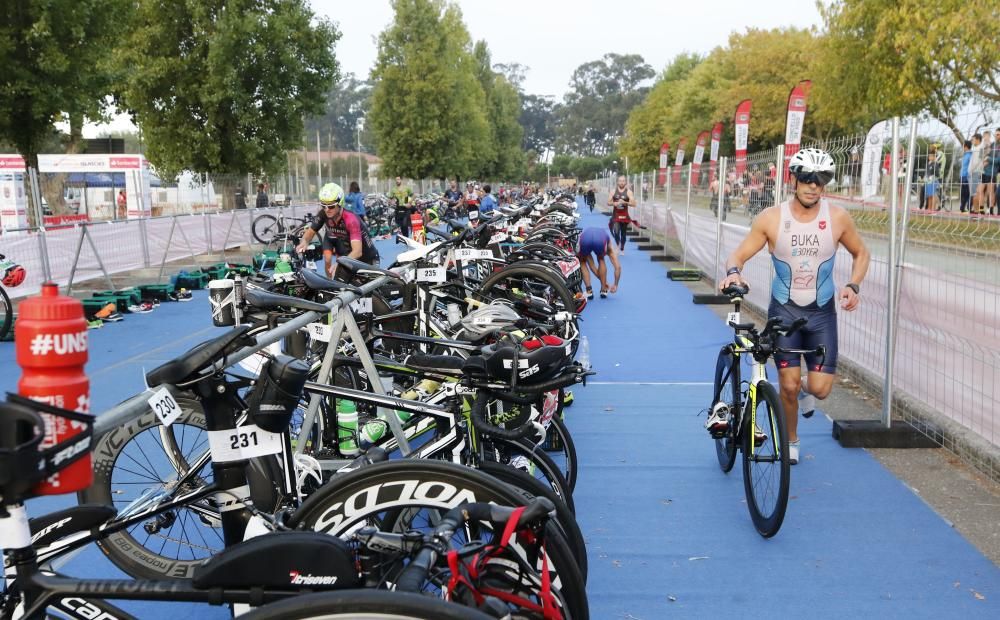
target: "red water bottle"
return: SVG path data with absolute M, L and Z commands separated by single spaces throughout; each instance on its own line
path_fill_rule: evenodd
M 22 396 L 58 407 L 89 414 L 89 381 L 83 369 L 88 358 L 88 333 L 82 303 L 74 298 L 60 295 L 56 283 L 45 282 L 40 296 L 30 298 L 21 303 L 15 329 L 16 359 L 23 371 L 17 389 Z M 87 455 L 43 481 L 34 489 L 34 493 L 50 495 L 80 491 L 91 485 L 93 475 L 90 454 Z M 47 431 L 41 447 L 49 447 L 77 434 L 82 430 L 83 424 L 42 413 Z
M 411 237 L 412 239 L 421 243 L 425 242 L 424 224 L 422 216 L 419 211 L 416 211 L 411 214 Z

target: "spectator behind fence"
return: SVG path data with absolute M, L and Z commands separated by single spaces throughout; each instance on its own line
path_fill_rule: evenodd
M 987 175 L 990 180 L 990 184 L 984 191 L 988 204 L 983 207 L 992 215 L 996 214 L 998 210 L 998 194 L 1000 194 L 1000 128 L 996 129 L 996 137 L 986 155 L 984 162 L 984 187 L 986 184 Z
M 265 185 L 261 183 L 257 185 L 256 209 L 266 208 L 270 206 L 269 199 L 267 194 L 265 190 Z
M 121 189 L 117 197 L 117 219 L 125 219 L 127 215 L 127 199 L 126 194 L 124 189 Z
M 971 212 L 975 213 L 979 211 L 980 205 L 979 188 L 982 182 L 983 171 L 984 167 L 984 147 L 982 141 L 982 135 L 979 133 L 975 133 L 972 138 L 972 142 L 971 155 L 969 167 L 969 187 L 971 198 Z
M 963 142 L 963 150 L 962 161 L 960 171 L 960 212 L 966 212 L 970 207 L 969 170 L 970 161 L 972 156 L 971 150 L 973 144 L 969 139 Z
M 937 210 L 938 179 L 940 173 L 937 161 L 937 153 L 932 150 L 928 155 L 928 160 L 926 166 L 924 187 L 925 207 L 928 210 L 933 211 Z
M 982 182 L 980 186 L 980 210 L 984 213 L 991 213 L 994 206 L 994 177 L 993 170 L 994 152 L 997 146 L 992 139 L 992 135 L 988 131 L 983 133 L 983 138 L 982 142 L 983 150 L 983 163 Z M 1000 152 L 996 155 L 1000 156 Z
M 345 198 L 345 208 L 359 217 L 362 221 L 366 221 L 366 208 L 364 202 L 365 196 L 360 191 L 359 183 L 356 181 L 352 181 L 349 186 L 349 192 Z

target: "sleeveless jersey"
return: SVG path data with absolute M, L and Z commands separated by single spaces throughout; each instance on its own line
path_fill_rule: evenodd
M 612 220 L 618 222 L 629 222 L 631 219 L 628 212 L 628 207 L 621 207 L 615 206 L 613 209 Z M 615 202 L 628 200 L 628 189 L 620 190 L 616 188 L 612 196 L 612 201 Z
M 824 306 L 834 298 L 835 288 L 833 277 L 834 260 L 837 248 L 833 236 L 829 204 L 821 199 L 815 218 L 809 222 L 800 222 L 793 216 L 788 201 L 781 204 L 778 236 L 772 254 L 775 274 L 772 286 L 772 297 L 778 302 L 784 304 L 791 302 L 798 306 L 806 306 L 814 303 L 820 307 Z

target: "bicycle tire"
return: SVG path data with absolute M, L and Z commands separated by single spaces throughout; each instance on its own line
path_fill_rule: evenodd
M 572 491 L 569 486 L 559 467 L 551 457 L 535 443 L 526 439 L 504 440 L 490 438 L 486 446 L 492 446 L 493 455 L 498 456 L 503 464 L 518 468 L 550 488 L 567 506 L 575 516 L 575 503 L 572 496 Z M 519 465 L 512 464 L 514 460 L 518 460 Z
M 252 225 L 252 236 L 260 243 L 266 245 L 270 244 L 273 240 L 283 232 L 283 229 L 275 216 L 268 214 L 262 214 L 253 220 Z
M 790 464 L 788 458 L 788 440 L 785 428 L 784 412 L 775 388 L 769 383 L 762 381 L 757 384 L 757 411 L 755 415 L 746 415 L 743 421 L 743 473 L 747 504 L 755 527 L 762 537 L 768 538 L 774 536 L 781 527 L 786 512 L 790 482 Z M 755 435 L 753 425 L 755 420 L 768 437 L 762 444 L 751 450 Z M 774 475 L 778 476 L 776 494 L 772 484 L 761 490 L 759 482 L 773 482 Z M 759 410 L 763 407 L 763 418 Z
M 718 354 L 715 372 L 712 407 L 717 402 L 724 401 L 730 406 L 730 423 L 725 435 L 714 440 L 718 462 L 720 467 L 724 473 L 729 473 L 735 463 L 737 447 L 737 442 L 736 432 L 739 427 L 739 412 L 736 408 L 736 398 L 739 388 L 736 382 L 736 376 L 732 366 L 735 358 L 729 347 L 724 347 Z M 721 384 L 727 373 L 729 378 L 725 385 Z
M 575 491 L 578 469 L 578 462 L 575 444 L 562 416 L 557 413 L 553 418 L 548 430 L 546 442 L 542 444 L 542 449 L 548 453 L 562 472 L 571 492 Z
M 515 301 L 516 295 L 511 288 L 505 288 L 504 282 L 508 280 L 520 281 L 522 286 L 526 283 L 546 294 L 548 302 L 557 301 L 562 305 L 561 309 L 575 314 L 576 302 L 564 279 L 551 271 L 522 263 L 515 264 L 496 272 L 486 279 L 473 295 L 480 301 L 489 302 L 501 295 L 511 301 Z M 552 291 L 544 291 L 545 287 L 549 287 Z
M 13 317 L 13 307 L 9 296 L 6 292 L 3 287 L 0 287 L 0 340 L 4 340 L 11 328 Z
M 151 411 L 100 437 L 92 447 L 94 479 L 90 487 L 78 493 L 79 503 L 96 503 L 124 508 L 137 498 L 128 496 L 128 490 L 135 484 L 140 495 L 149 490 L 151 481 L 166 485 L 176 471 L 170 461 L 181 462 L 182 467 L 203 449 L 207 451 L 207 438 L 204 434 L 205 418 L 200 402 L 190 397 L 180 396 L 176 399 L 181 408 L 181 414 L 169 429 L 174 445 L 162 441 L 160 420 Z M 192 509 L 181 507 L 172 512 L 182 514 L 168 525 L 159 552 L 147 547 L 152 533 L 140 541 L 142 528 L 148 521 L 138 523 L 127 529 L 102 536 L 96 544 L 112 563 L 133 577 L 151 579 L 176 578 L 190 578 L 195 568 L 211 555 L 224 547 L 220 529 L 202 521 Z M 275 493 L 275 481 L 281 480 L 280 465 L 274 457 L 251 460 L 253 466 L 247 468 L 254 505 L 266 511 L 276 506 L 280 499 Z M 183 559 L 180 550 L 174 558 L 163 554 L 168 541 L 183 542 L 190 538 L 189 557 Z M 207 464 L 199 478 L 201 484 L 208 484 L 212 470 Z M 117 465 L 120 458 L 131 460 L 141 472 Z M 199 538 L 192 537 L 185 528 L 187 524 L 206 527 L 198 530 Z M 156 435 L 160 437 L 159 451 L 149 445 L 157 442 Z M 132 456 L 133 451 L 137 451 L 144 463 Z M 170 454 L 176 447 L 180 448 L 180 454 Z M 166 464 L 159 460 L 165 454 Z M 197 554 L 198 549 L 209 553 Z
M 292 529 L 310 529 L 341 537 L 360 525 L 382 520 L 379 513 L 417 507 L 448 510 L 464 502 L 492 502 L 506 506 L 520 506 L 531 500 L 533 495 L 517 487 L 510 486 L 480 471 L 452 463 L 429 460 L 397 460 L 370 465 L 334 478 L 306 500 L 286 523 Z M 569 602 L 571 618 L 585 618 L 589 617 L 584 581 L 579 567 L 557 525 L 550 523 L 546 529 L 547 550 L 553 583 Z
M 585 540 L 576 518 L 563 501 L 549 488 L 542 482 L 520 470 L 509 466 L 493 462 L 484 462 L 479 464 L 479 470 L 507 484 L 518 488 L 537 496 L 544 496 L 551 500 L 556 507 L 556 517 L 555 522 L 564 538 L 569 543 L 569 547 L 577 561 L 582 577 L 586 583 L 588 575 L 588 559 Z
M 472 608 L 414 593 L 359 589 L 341 591 L 319 592 L 294 596 L 256 609 L 239 617 L 245 620 L 489 620 L 493 617 Z

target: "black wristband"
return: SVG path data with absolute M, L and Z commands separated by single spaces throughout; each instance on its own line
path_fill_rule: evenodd
M 845 287 L 852 289 L 855 293 L 855 294 L 859 294 L 860 292 L 860 288 L 858 284 L 851 282 L 850 282 L 845 285 Z
M 726 274 L 727 276 L 729 275 L 740 274 L 741 272 L 739 268 L 737 267 L 731 267 L 727 270 Z

